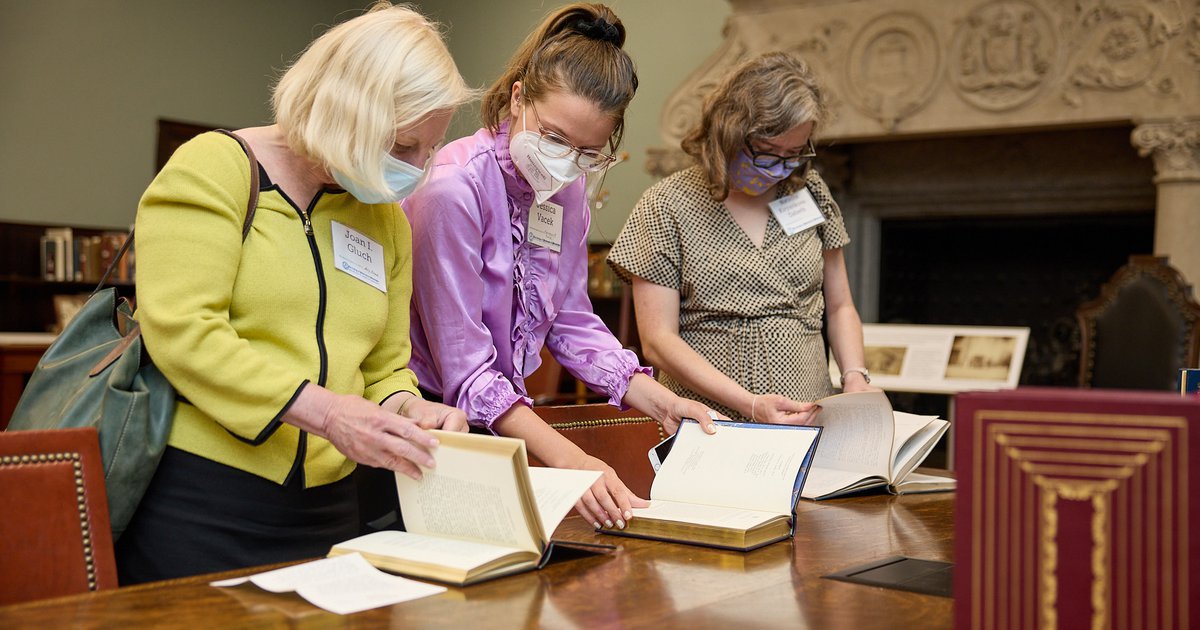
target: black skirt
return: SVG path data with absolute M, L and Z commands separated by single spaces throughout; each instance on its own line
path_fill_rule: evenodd
M 324 556 L 332 545 L 358 535 L 358 507 L 354 480 L 349 477 L 328 485 L 305 489 L 299 478 L 283 486 L 260 477 L 169 446 L 131 522 L 115 546 L 120 585 L 124 585 Z

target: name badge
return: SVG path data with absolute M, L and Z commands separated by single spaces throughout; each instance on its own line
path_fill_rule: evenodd
M 335 265 L 337 269 L 385 293 L 387 292 L 386 277 L 384 270 L 384 250 L 380 244 L 356 230 L 335 221 L 331 221 L 333 250 Z
M 805 187 L 796 193 L 773 201 L 768 204 L 773 215 L 784 231 L 789 236 L 824 223 L 826 219 L 809 190 Z
M 530 210 L 527 240 L 532 244 L 548 248 L 557 253 L 561 253 L 561 246 L 563 223 L 563 206 L 548 201 L 543 203 L 533 205 Z

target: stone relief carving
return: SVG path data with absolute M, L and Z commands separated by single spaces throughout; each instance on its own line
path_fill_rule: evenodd
M 751 56 L 749 49 L 732 22 L 727 28 L 725 44 L 719 49 L 671 95 L 664 107 L 660 125 L 660 134 L 669 146 L 678 146 L 679 142 L 699 118 L 704 98 L 712 91 L 728 69 L 740 63 Z
M 656 173 L 687 163 L 678 148 L 679 141 L 698 118 L 703 100 L 729 68 L 768 49 L 797 52 L 811 64 L 827 94 L 830 116 L 818 138 L 855 139 L 935 132 L 943 125 L 949 129 L 994 129 L 1118 121 L 1139 118 L 1195 117 L 1200 79 L 1200 0 L 874 0 L 728 0 L 733 8 L 718 49 L 680 84 L 661 110 L 660 133 L 665 143 L 649 157 L 648 169 Z
M 1186 23 L 1178 0 L 1160 0 L 1140 3 L 1112 4 L 1095 0 L 1077 3 L 1078 14 L 1074 17 L 1073 53 L 1064 87 L 1064 97 L 1068 103 L 1079 106 L 1081 98 L 1078 91 L 1084 89 L 1120 91 L 1146 85 L 1152 92 L 1161 96 L 1174 95 L 1175 81 L 1168 77 L 1153 81 L 1154 74 L 1162 67 L 1168 51 L 1168 42 L 1179 36 Z
M 1049 18 L 1034 6 L 1021 0 L 1000 0 L 979 5 L 958 26 L 951 45 L 950 82 L 965 101 L 981 109 L 992 111 L 1002 111 L 1018 107 L 1033 99 L 1045 83 L 1056 55 L 1056 41 Z
M 1131 140 L 1141 156 L 1152 155 L 1156 170 L 1155 183 L 1169 181 L 1200 181 L 1200 119 L 1188 119 L 1167 122 L 1145 123 L 1136 127 L 1132 133 Z
M 913 114 L 927 104 L 937 84 L 941 66 L 940 46 L 935 31 L 927 21 L 914 14 L 895 12 L 877 17 L 859 31 L 850 47 L 845 68 L 844 88 L 847 99 L 862 112 L 878 121 L 889 132 L 903 119 Z
M 1186 42 L 1185 48 L 1195 64 L 1200 65 L 1200 16 L 1194 16 L 1192 22 L 1192 30 L 1191 35 Z

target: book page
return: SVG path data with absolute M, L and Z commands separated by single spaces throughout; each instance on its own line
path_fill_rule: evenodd
M 822 407 L 813 424 L 824 427 L 813 463 L 813 469 L 835 469 L 859 473 L 859 478 L 876 475 L 888 481 L 892 467 L 895 424 L 890 404 L 883 392 L 858 392 L 836 395 L 817 401 Z M 810 472 L 806 487 L 812 483 L 813 476 Z
M 581 497 L 602 474 L 600 471 L 562 469 L 544 467 L 530 467 L 528 471 L 543 529 L 548 536 L 552 533 Z
M 648 508 L 636 508 L 632 510 L 635 518 L 652 518 L 662 520 L 688 523 L 741 530 L 746 530 L 779 517 L 780 513 L 707 505 L 695 503 L 683 503 L 654 499 Z
M 406 530 L 412 533 L 456 538 L 540 553 L 545 541 L 540 522 L 529 522 L 529 513 L 536 519 L 533 505 L 527 512 L 514 465 L 515 450 L 519 448 L 520 457 L 524 457 L 523 442 L 507 438 L 436 431 L 441 442 L 434 452 L 436 468 L 422 470 L 424 477 L 419 482 L 398 473 L 396 479 L 399 500 Z M 495 446 L 510 446 L 509 451 L 499 450 Z M 486 443 L 490 440 L 504 440 L 509 442 Z
M 314 561 L 240 578 L 211 582 L 213 587 L 230 587 L 250 582 L 262 589 L 275 593 L 294 591 L 309 602 L 327 611 L 342 615 L 404 602 L 445 592 L 446 588 L 383 573 L 371 565 L 358 553 Z
M 861 482 L 868 481 L 863 487 L 871 485 L 883 486 L 887 484 L 887 479 L 874 475 L 865 475 L 858 472 L 827 468 L 820 468 L 813 466 L 809 472 L 802 491 L 802 497 L 808 499 L 816 499 L 852 487 Z
M 508 555 L 526 550 L 459 539 L 391 530 L 385 530 L 358 537 L 334 546 L 339 552 L 351 553 L 355 552 L 387 558 L 395 558 L 412 563 L 449 567 L 467 571 Z
M 895 412 L 896 432 L 894 447 L 896 454 L 892 469 L 891 482 L 895 483 L 902 481 L 907 473 L 918 466 L 925 459 L 936 442 L 948 427 L 948 422 L 931 416 L 920 416 L 903 412 Z
M 956 479 L 949 477 L 937 476 L 918 473 L 910 473 L 899 483 L 893 485 L 892 491 L 898 494 L 910 494 L 943 491 L 950 491 L 956 489 Z
M 720 425 L 714 435 L 705 434 L 697 423 L 688 422 L 681 425 L 672 450 L 655 477 L 651 491 L 651 498 L 678 502 L 725 506 L 783 514 L 791 513 L 793 488 L 798 474 L 818 433 L 810 428 L 767 425 L 741 426 Z

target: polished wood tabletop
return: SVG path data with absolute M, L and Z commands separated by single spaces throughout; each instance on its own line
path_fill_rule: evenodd
M 211 580 L 254 572 L 242 571 L 169 581 L 0 608 L 0 628 L 260 628 L 283 627 L 318 628 L 677 628 L 700 629 L 807 628 L 868 630 L 875 628 L 950 628 L 952 599 L 824 579 L 823 575 L 897 555 L 939 561 L 951 561 L 954 493 L 898 496 L 876 495 L 801 503 L 798 507 L 796 537 L 746 553 L 596 534 L 577 517 L 568 518 L 555 533 L 558 539 L 616 544 L 616 553 L 552 563 L 543 569 L 462 588 L 452 587 L 441 595 L 346 616 L 324 612 L 293 594 L 269 594 L 250 586 L 217 589 L 206 584 Z

